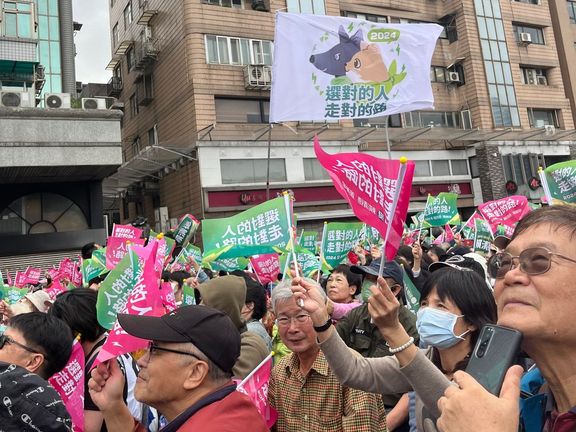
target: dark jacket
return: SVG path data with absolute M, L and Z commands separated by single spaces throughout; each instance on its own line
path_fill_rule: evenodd
M 368 303 L 361 306 L 350 311 L 344 318 L 340 320 L 336 326 L 336 330 L 340 336 L 348 346 L 358 352 L 364 357 L 382 357 L 391 355 L 389 348 L 384 339 L 375 325 L 371 323 L 371 319 L 368 309 Z M 419 344 L 419 336 L 416 327 L 416 316 L 405 307 L 401 307 L 399 313 L 399 319 L 400 323 L 411 337 L 414 337 L 416 346 Z M 387 407 L 394 406 L 401 395 L 388 395 L 383 397 L 384 402 Z

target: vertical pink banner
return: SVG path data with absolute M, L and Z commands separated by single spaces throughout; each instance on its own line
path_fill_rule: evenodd
M 74 432 L 84 432 L 84 368 L 85 366 L 84 353 L 79 342 L 75 341 L 73 347 L 72 353 L 68 362 L 62 371 L 49 378 L 49 382 L 61 396 L 66 408 L 72 419 Z
M 107 241 L 106 254 L 106 268 L 110 270 L 114 269 L 126 254 L 128 249 L 128 244 L 144 245 L 145 239 L 130 239 L 115 237 L 109 237 Z
M 27 281 L 27 276 L 25 272 L 19 272 L 17 271 L 15 276 L 14 285 L 15 286 L 19 288 L 23 288 L 26 285 Z
M 261 284 L 266 284 L 270 282 L 276 282 L 280 269 L 278 254 L 274 253 L 270 254 L 265 254 L 251 257 L 250 262 Z

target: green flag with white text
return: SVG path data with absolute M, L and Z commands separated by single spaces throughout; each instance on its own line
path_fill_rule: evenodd
M 345 259 L 349 251 L 358 244 L 364 224 L 360 222 L 353 222 L 349 223 L 341 222 L 332 222 L 325 225 L 325 234 L 322 243 L 322 251 L 321 255 L 323 259 L 322 268 L 324 272 L 330 272 Z
M 439 226 L 445 226 L 446 224 L 455 225 L 461 222 L 457 207 L 457 201 L 458 195 L 454 193 L 441 192 L 436 197 L 429 195 L 424 212 L 424 223 L 426 223 L 430 226 L 434 227 Z
M 567 203 L 572 204 L 576 203 L 576 160 L 572 160 L 568 161 L 562 162 L 550 166 L 545 169 L 544 172 L 546 180 L 552 199 L 560 203 Z

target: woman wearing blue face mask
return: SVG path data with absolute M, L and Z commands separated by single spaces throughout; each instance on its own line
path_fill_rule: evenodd
M 369 310 L 373 320 L 391 348 L 392 357 L 366 358 L 351 354 L 332 326 L 328 325 L 328 315 L 320 298 L 314 298 L 315 290 L 310 290 L 305 281 L 296 279 L 293 283 L 293 291 L 296 297 L 303 300 L 304 309 L 311 315 L 321 348 L 331 368 L 343 385 L 370 392 L 384 394 L 416 391 L 416 418 L 418 430 L 424 432 L 437 432 L 436 420 L 439 415 L 436 403 L 448 386 L 454 372 L 465 368 L 482 326 L 496 321 L 496 307 L 492 293 L 484 281 L 476 272 L 454 266 L 434 271 L 423 287 L 421 306 L 418 313 L 417 326 L 421 340 L 428 348 L 418 349 L 398 321 L 398 313 L 401 306 L 382 278 L 378 278 L 378 286 L 371 286 L 372 295 L 369 300 Z

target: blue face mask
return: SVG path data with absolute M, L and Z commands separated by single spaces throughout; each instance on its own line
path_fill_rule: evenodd
M 421 339 L 427 346 L 432 346 L 441 349 L 449 348 L 464 340 L 463 336 L 471 330 L 469 330 L 458 336 L 454 334 L 454 329 L 457 319 L 464 315 L 456 315 L 452 313 L 435 309 L 431 307 L 425 307 L 418 310 L 416 326 Z

